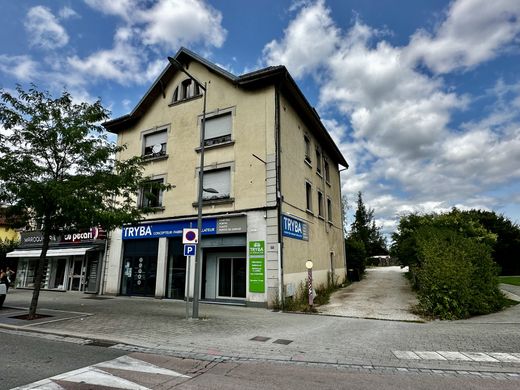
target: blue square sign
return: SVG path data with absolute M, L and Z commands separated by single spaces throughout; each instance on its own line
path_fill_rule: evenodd
M 184 247 L 184 256 L 195 256 L 196 254 L 196 245 L 192 244 L 185 244 Z

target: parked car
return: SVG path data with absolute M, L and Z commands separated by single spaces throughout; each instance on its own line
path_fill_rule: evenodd
M 7 285 L 4 283 L 0 283 L 0 309 L 1 309 L 6 298 L 7 292 Z

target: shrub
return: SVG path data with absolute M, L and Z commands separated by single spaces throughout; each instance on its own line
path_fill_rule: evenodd
M 498 288 L 498 270 L 492 259 L 490 247 L 472 238 L 463 237 L 455 231 L 449 228 L 429 227 L 422 227 L 417 230 L 415 237 L 417 244 L 419 262 L 420 266 L 416 268 L 416 276 L 420 309 L 430 315 L 445 319 L 452 319 L 465 318 L 471 315 L 486 314 L 501 309 L 504 304 L 504 298 Z

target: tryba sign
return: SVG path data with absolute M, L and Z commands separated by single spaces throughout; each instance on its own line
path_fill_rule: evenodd
M 307 223 L 295 218 L 286 215 L 282 215 L 282 232 L 283 236 L 301 240 L 305 240 L 308 241 L 308 228 Z

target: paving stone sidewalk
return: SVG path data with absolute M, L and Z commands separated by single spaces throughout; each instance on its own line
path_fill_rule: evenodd
M 418 303 L 415 295 L 412 291 L 409 283 L 404 276 L 407 268 L 402 269 L 398 266 L 367 268 L 365 277 L 361 280 L 337 291 L 331 295 L 330 303 L 318 308 L 319 312 L 324 314 L 358 318 L 377 319 L 401 321 L 409 321 L 424 322 L 421 318 L 410 311 Z
M 12 332 L 29 331 L 58 335 L 85 340 L 104 340 L 130 351 L 163 353 L 175 356 L 205 359 L 248 359 L 287 362 L 297 362 L 375 367 L 391 367 L 513 373 L 520 374 L 520 364 L 514 361 L 481 362 L 474 360 L 459 361 L 439 360 L 405 360 L 397 358 L 393 351 L 462 351 L 470 353 L 520 354 L 520 307 L 516 306 L 494 316 L 504 316 L 508 321 L 487 321 L 485 316 L 479 317 L 480 321 L 436 321 L 428 323 L 414 323 L 273 312 L 265 309 L 204 304 L 200 304 L 200 320 L 185 320 L 185 302 L 150 298 L 116 297 L 105 299 L 74 292 L 61 293 L 42 291 L 38 308 L 57 314 L 45 321 L 20 325 L 5 320 L 16 308 L 28 308 L 32 291 L 24 290 L 12 290 L 5 305 L 11 309 L 0 311 L 0 327 Z

